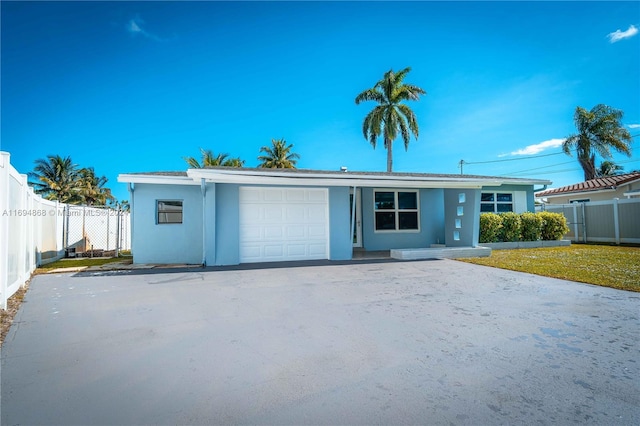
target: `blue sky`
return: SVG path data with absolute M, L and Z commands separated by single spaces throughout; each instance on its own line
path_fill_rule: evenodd
M 362 120 L 374 104 L 354 105 L 355 96 L 378 81 L 386 70 L 412 67 L 406 81 L 424 88 L 428 94 L 410 105 L 418 116 L 420 135 L 405 153 L 400 140 L 394 144 L 394 171 L 459 174 L 458 161 L 465 160 L 464 173 L 544 178 L 559 186 L 581 181 L 583 175 L 576 159 L 559 153 L 558 141 L 574 132 L 573 113 L 578 105 L 589 109 L 600 102 L 625 111 L 624 121 L 633 136 L 640 131 L 640 2 L 356 2 L 352 3 L 320 2 L 1 2 L 1 150 L 11 152 L 12 163 L 22 174 L 31 171 L 35 160 L 51 154 L 68 155 L 80 166 L 93 166 L 98 174 L 107 176 L 117 198 L 128 199 L 125 185 L 116 182 L 119 173 L 187 169 L 183 156 L 199 156 L 199 147 L 243 158 L 249 168 L 256 166 L 260 146 L 269 145 L 272 138 L 285 138 L 301 156 L 299 168 L 386 171 L 386 158 L 382 143 L 374 151 L 361 133 Z M 635 137 L 632 157 L 614 156 L 626 171 L 640 169 L 640 145 Z

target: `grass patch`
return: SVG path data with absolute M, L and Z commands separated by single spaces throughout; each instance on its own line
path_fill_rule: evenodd
M 111 263 L 125 261 L 121 258 L 115 257 L 113 258 L 87 258 L 67 259 L 63 259 L 44 265 L 43 265 L 36 269 L 35 273 L 46 273 L 54 269 L 61 268 L 77 267 L 86 266 L 100 266 Z
M 465 262 L 563 279 L 631 291 L 640 292 L 640 247 L 627 247 L 596 245 L 585 245 L 579 244 L 566 247 L 505 250 L 493 250 L 491 257 L 479 258 L 457 259 Z

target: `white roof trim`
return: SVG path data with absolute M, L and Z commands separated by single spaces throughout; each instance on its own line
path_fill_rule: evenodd
M 186 176 L 177 176 L 157 174 L 119 174 L 117 181 L 128 183 L 183 185 L 200 185 L 200 180 L 204 179 L 208 182 L 250 185 L 316 186 L 343 186 L 401 188 L 466 188 L 477 189 L 486 186 L 501 186 L 507 184 L 527 185 L 544 184 L 551 184 L 547 180 L 518 180 L 507 178 L 450 177 L 401 175 L 377 175 L 354 172 L 317 173 L 311 172 L 297 173 L 287 172 L 233 169 L 226 170 L 220 169 L 189 169 Z
M 118 182 L 125 183 L 157 184 L 180 185 L 200 185 L 199 180 L 195 180 L 187 176 L 175 176 L 134 174 L 119 174 L 117 180 Z
M 433 188 L 479 188 L 483 186 L 500 186 L 506 184 L 532 185 L 539 184 L 550 184 L 551 182 L 539 180 L 517 180 L 506 178 L 473 178 L 461 176 L 460 178 L 431 176 L 399 175 L 373 175 L 354 172 L 316 173 L 311 172 L 296 174 L 289 172 L 277 172 L 271 171 L 267 172 L 242 170 L 198 169 L 188 169 L 187 175 L 197 180 L 203 178 L 210 182 L 252 184 L 268 184 L 304 186 L 348 186 L 371 187 L 381 186 L 388 187 Z

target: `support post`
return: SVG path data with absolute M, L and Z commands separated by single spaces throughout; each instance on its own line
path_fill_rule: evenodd
M 202 207 L 202 266 L 205 267 L 206 265 L 206 182 L 204 178 L 201 178 Z
M 352 258 L 353 256 L 353 237 L 355 232 L 355 228 L 356 208 L 357 192 L 357 188 L 354 184 L 353 188 L 353 192 L 351 214 L 351 218 L 350 235 L 349 239 L 351 247 L 352 253 Z

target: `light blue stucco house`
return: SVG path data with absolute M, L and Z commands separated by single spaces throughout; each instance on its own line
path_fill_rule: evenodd
M 534 211 L 534 186 L 551 184 L 544 180 L 462 175 L 441 175 L 433 174 L 264 169 L 216 167 L 176 172 L 132 173 L 119 175 L 118 180 L 129 185 L 132 220 L 132 250 L 135 263 L 177 263 L 215 265 L 319 259 L 340 260 L 352 259 L 354 250 L 376 251 L 381 250 L 423 248 L 438 245 L 449 247 L 476 247 L 478 243 L 480 212 Z

